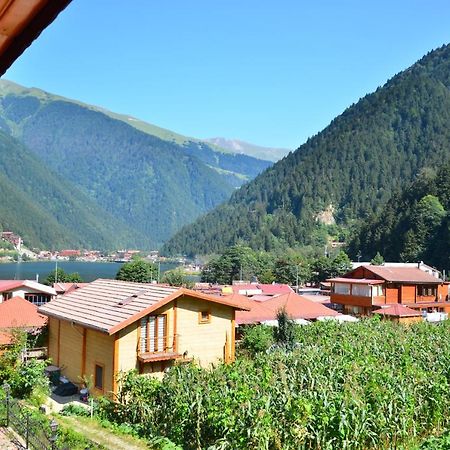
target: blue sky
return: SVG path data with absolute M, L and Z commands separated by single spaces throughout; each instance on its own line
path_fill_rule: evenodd
M 295 148 L 324 127 L 347 107 L 434 48 L 450 42 L 450 2 L 446 0 L 319 0 L 315 1 L 253 0 L 75 0 L 10 69 L 4 77 L 20 84 L 42 88 L 51 92 L 132 115 L 183 134 L 201 138 L 219 136 L 238 138 L 262 145 Z

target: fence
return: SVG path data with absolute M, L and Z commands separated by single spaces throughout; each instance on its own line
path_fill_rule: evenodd
M 10 396 L 8 391 L 5 390 L 6 397 L 0 401 L 1 405 L 1 420 L 3 425 L 12 429 L 23 439 L 26 449 L 35 450 L 52 450 L 56 448 L 56 430 L 55 423 L 48 424 L 46 419 L 40 420 L 33 416 L 30 411 L 25 408 L 20 402 Z

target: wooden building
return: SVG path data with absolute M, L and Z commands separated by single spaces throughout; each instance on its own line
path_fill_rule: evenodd
M 56 296 L 56 292 L 54 288 L 37 282 L 32 280 L 0 280 L 0 303 L 8 299 L 15 297 L 21 297 L 38 306 L 48 302 Z
M 450 312 L 449 291 L 449 285 L 441 279 L 415 267 L 360 266 L 341 277 L 328 280 L 331 284 L 331 302 L 342 305 L 344 313 L 356 315 L 370 315 L 374 309 L 393 304 L 401 304 L 423 312 Z
M 374 310 L 373 313 L 380 315 L 384 319 L 393 321 L 399 323 L 407 324 L 421 321 L 423 320 L 423 316 L 421 312 L 417 310 L 414 310 L 399 303 L 386 306 L 379 309 Z
M 235 311 L 247 307 L 226 297 L 215 297 L 182 288 L 100 279 L 66 295 L 58 297 L 38 310 L 49 317 L 49 356 L 67 378 L 77 384 L 83 376 L 93 377 L 94 394 L 117 392 L 116 377 L 119 372 L 136 369 L 142 374 L 162 375 L 165 369 L 178 362 L 194 360 L 204 367 L 219 361 L 233 361 L 235 352 Z

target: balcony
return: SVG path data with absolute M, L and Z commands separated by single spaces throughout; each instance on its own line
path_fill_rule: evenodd
M 176 352 L 178 335 L 173 336 L 153 337 L 145 338 L 140 338 L 138 358 L 141 362 L 150 362 L 170 360 L 181 358 L 183 356 Z

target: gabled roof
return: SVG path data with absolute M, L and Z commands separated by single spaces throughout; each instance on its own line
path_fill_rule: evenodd
M 232 307 L 236 309 L 247 309 L 242 303 L 225 298 L 207 295 L 183 288 L 164 286 L 146 283 L 137 283 L 106 279 L 98 279 L 84 287 L 76 290 L 66 295 L 58 297 L 54 300 L 40 307 L 39 311 L 49 316 L 79 324 L 86 327 L 113 334 L 150 313 L 160 308 L 171 301 L 183 296 L 188 296 Z
M 379 314 L 387 316 L 404 317 L 415 317 L 422 316 L 422 313 L 407 307 L 401 304 L 393 304 L 387 307 L 378 309 L 373 311 L 373 313 Z
M 360 279 L 356 278 L 337 277 L 335 278 L 329 279 L 326 281 L 338 283 L 356 284 L 371 285 L 384 284 L 384 280 L 368 279 L 364 278 Z
M 13 63 L 25 50 L 72 0 L 0 0 L 0 76 L 4 74 Z
M 250 299 L 251 311 L 236 311 L 236 323 L 240 325 L 245 324 L 258 323 L 269 320 L 275 320 L 277 314 L 280 309 L 285 308 L 288 315 L 293 319 L 316 319 L 323 316 L 338 316 L 337 312 L 321 304 L 309 300 L 298 294 L 291 292 L 291 293 L 274 297 L 273 299 L 262 302 L 255 301 Z
M 46 317 L 38 313 L 37 306 L 24 299 L 21 297 L 16 296 L 8 300 L 3 301 L 0 305 L 0 329 L 21 328 L 40 328 L 46 325 L 47 321 Z
M 32 280 L 0 280 L 0 292 L 6 292 L 23 287 L 45 293 L 51 295 L 56 295 L 56 291 L 51 287 L 37 282 Z
M 442 280 L 416 267 L 395 267 L 371 265 L 369 266 L 363 266 L 364 270 L 377 276 L 388 282 L 410 283 L 417 284 L 439 284 L 443 282 Z M 345 278 L 352 278 L 353 273 L 357 273 L 360 268 L 357 268 L 344 275 Z
M 292 288 L 286 284 L 274 284 L 252 283 L 236 283 L 231 286 L 233 292 L 243 295 L 256 295 L 260 294 L 265 295 L 279 295 L 288 293 L 293 292 Z

